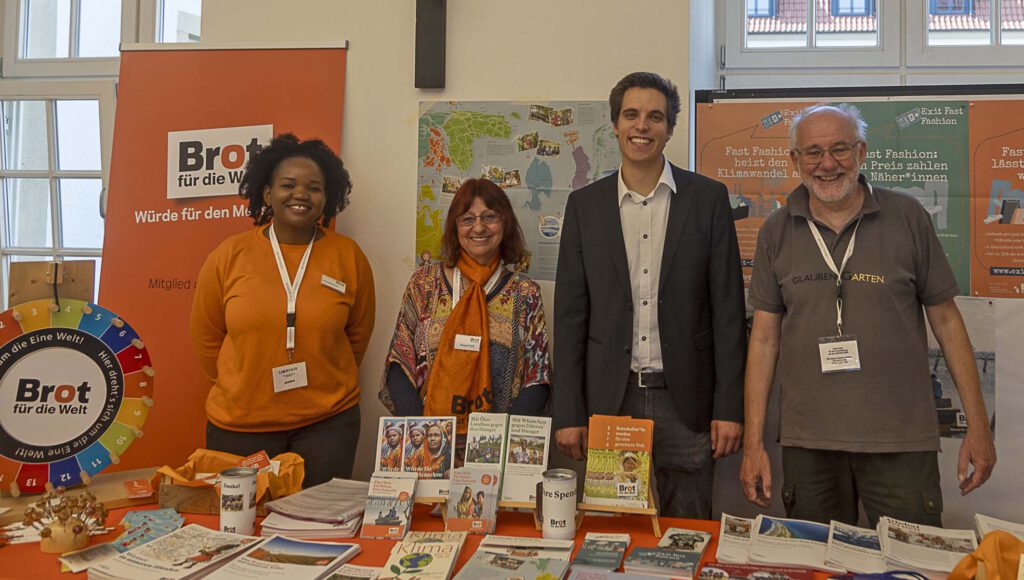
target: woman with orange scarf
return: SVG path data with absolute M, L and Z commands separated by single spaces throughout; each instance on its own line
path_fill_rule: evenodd
M 548 341 L 539 286 L 527 275 L 507 268 L 523 261 L 526 254 L 524 236 L 506 194 L 500 187 L 485 179 L 469 179 L 458 189 L 448 210 L 442 242 L 442 261 L 417 268 L 407 286 L 385 367 L 379 396 L 384 405 L 398 416 L 457 416 L 457 434 L 465 434 L 469 412 L 504 412 L 523 415 L 542 415 L 549 393 L 549 366 Z
M 424 444 L 407 459 L 406 467 L 413 471 L 421 474 L 417 479 L 450 479 L 450 443 L 445 436 L 442 426 L 437 423 L 431 423 L 427 430 Z M 431 473 L 430 477 L 425 477 L 422 473 Z

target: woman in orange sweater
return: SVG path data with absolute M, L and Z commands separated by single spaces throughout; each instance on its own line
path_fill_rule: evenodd
M 245 456 L 264 449 L 271 457 L 289 450 L 305 458 L 305 486 L 317 485 L 334 477 L 350 477 L 360 426 L 358 369 L 374 327 L 375 302 L 372 270 L 357 243 L 327 226 L 346 205 L 352 184 L 340 159 L 320 140 L 299 141 L 293 134 L 280 135 L 248 162 L 239 190 L 257 227 L 224 240 L 208 257 L 199 274 L 191 319 L 192 338 L 203 368 L 213 384 L 206 402 L 207 420 L 206 447 Z

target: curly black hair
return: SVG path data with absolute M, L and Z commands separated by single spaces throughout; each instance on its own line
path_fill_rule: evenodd
M 308 158 L 317 164 L 325 179 L 325 191 L 326 199 L 321 221 L 322 225 L 327 226 L 334 217 L 346 207 L 352 184 L 348 173 L 341 160 L 328 145 L 318 139 L 301 141 L 293 133 L 286 133 L 277 136 L 258 153 L 250 157 L 239 185 L 239 195 L 248 201 L 248 213 L 256 225 L 268 224 L 272 217 L 272 208 L 264 203 L 264 189 L 271 184 L 274 172 L 280 163 L 289 158 L 300 157 Z

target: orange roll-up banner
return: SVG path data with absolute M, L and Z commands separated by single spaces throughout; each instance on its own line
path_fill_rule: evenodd
M 122 316 L 143 338 L 156 372 L 150 397 L 154 400 L 142 432 L 115 470 L 182 463 L 205 442 L 205 401 L 210 385 L 199 365 L 190 341 L 189 318 L 197 274 L 209 252 L 225 238 L 254 225 L 246 213 L 246 202 L 237 195 L 238 179 L 249 156 L 274 135 L 290 131 L 302 139 L 320 138 L 336 151 L 340 149 L 346 57 L 345 48 L 318 48 L 126 50 L 122 52 L 100 286 L 100 304 Z

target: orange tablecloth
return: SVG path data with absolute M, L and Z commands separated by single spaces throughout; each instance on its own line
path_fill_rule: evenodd
M 60 574 L 60 563 L 55 555 L 41 553 L 36 543 L 13 545 L 0 549 L 0 579 L 23 579 L 42 580 L 50 578 L 84 578 L 85 574 Z M 630 533 L 632 546 L 654 547 L 659 539 L 654 537 L 649 518 L 638 516 L 586 516 L 576 538 L 577 550 L 587 532 L 616 533 Z M 499 511 L 496 534 L 539 537 L 541 533 L 534 528 L 532 514 L 521 512 Z M 352 560 L 353 564 L 379 567 L 384 565 L 396 540 L 366 540 L 354 538 L 340 541 L 355 541 L 361 545 L 362 551 Z M 662 532 L 672 526 L 711 532 L 714 536 L 705 553 L 705 561 L 713 560 L 717 548 L 718 522 L 713 521 L 660 518 Z M 429 515 L 429 506 L 416 505 L 412 525 L 413 530 L 444 530 L 442 518 Z M 475 553 L 482 536 L 470 534 L 462 550 L 456 571 Z M 213 528 L 218 525 L 218 516 L 183 514 L 187 523 L 195 523 Z M 154 505 L 112 510 L 110 520 L 115 526 L 129 509 L 145 509 L 158 507 Z M 93 543 L 114 540 L 122 531 L 118 529 L 108 535 L 94 537 Z M 827 578 L 823 573 L 820 578 Z

